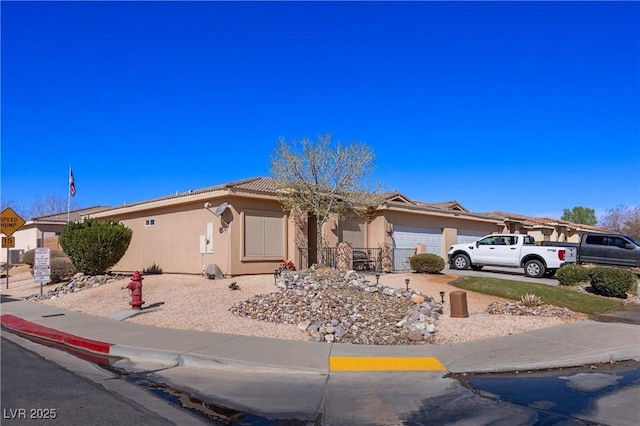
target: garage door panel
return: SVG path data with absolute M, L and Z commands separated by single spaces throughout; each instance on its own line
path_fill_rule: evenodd
M 432 228 L 406 227 L 396 226 L 393 233 L 394 243 L 394 247 L 399 248 L 412 248 L 417 244 L 425 244 L 427 253 L 433 253 L 442 256 L 442 233 L 440 229 Z
M 457 238 L 457 243 L 460 244 L 472 243 L 478 240 L 482 237 L 488 234 L 484 232 L 470 231 L 458 231 Z

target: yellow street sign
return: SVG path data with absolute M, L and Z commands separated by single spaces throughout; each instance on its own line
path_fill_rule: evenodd
M 15 237 L 2 237 L 2 248 L 15 248 Z
M 9 237 L 27 222 L 21 217 L 11 208 L 7 207 L 1 213 L 0 218 L 1 232 Z

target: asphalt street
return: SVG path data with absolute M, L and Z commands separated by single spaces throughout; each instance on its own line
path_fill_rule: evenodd
M 45 425 L 58 424 L 83 426 L 87 425 L 126 426 L 135 424 L 154 425 L 184 425 L 193 426 L 209 424 L 191 414 L 179 409 L 143 390 L 90 363 L 56 349 L 41 345 L 3 331 L 2 336 L 1 376 L 2 382 L 1 391 L 2 425 Z

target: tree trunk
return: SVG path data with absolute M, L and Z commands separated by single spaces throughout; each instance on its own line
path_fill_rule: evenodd
M 320 265 L 324 265 L 323 241 L 322 227 L 326 220 L 327 219 L 323 219 L 317 218 L 316 223 L 317 238 L 316 236 L 317 244 L 317 263 Z

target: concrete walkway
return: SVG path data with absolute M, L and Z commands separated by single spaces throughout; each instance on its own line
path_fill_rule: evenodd
M 74 349 L 79 349 L 100 355 L 126 358 L 132 361 L 168 366 L 180 365 L 207 368 L 314 374 L 327 374 L 332 371 L 411 370 L 431 370 L 455 373 L 498 372 L 556 368 L 625 360 L 640 360 L 640 321 L 606 322 L 587 320 L 509 336 L 449 345 L 377 346 L 331 343 L 316 343 L 203 332 L 166 329 L 127 323 L 119 320 L 124 315 L 108 318 L 87 315 L 43 304 L 3 297 L 1 307 L 1 324 L 8 330 L 49 340 Z M 625 321 L 630 316 L 640 320 L 640 311 L 625 315 Z

